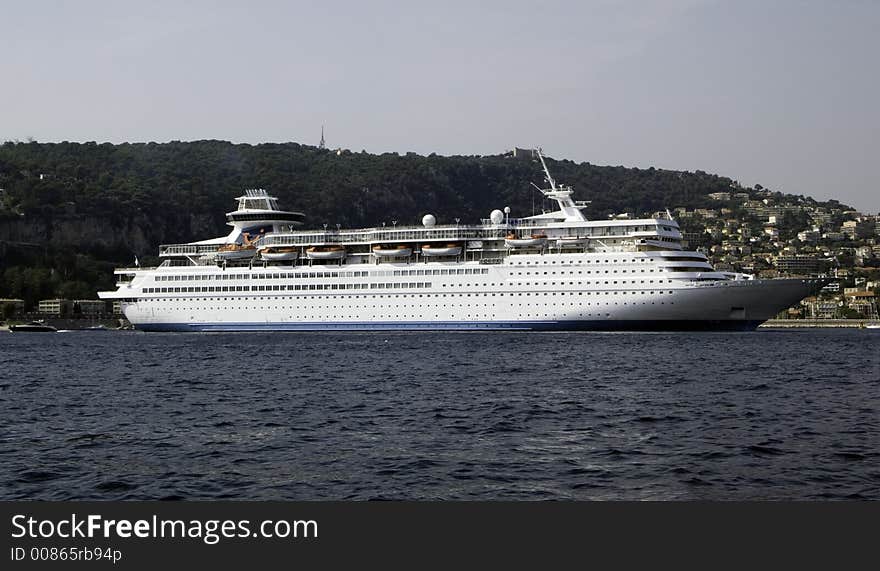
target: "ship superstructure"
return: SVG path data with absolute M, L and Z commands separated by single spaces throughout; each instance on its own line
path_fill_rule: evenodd
M 420 226 L 300 230 L 304 214 L 279 210 L 277 200 L 262 189 L 248 190 L 238 199 L 238 209 L 226 215 L 232 230 L 227 236 L 206 241 L 160 246 L 161 265 L 154 268 L 120 268 L 117 291 L 99 293 L 100 298 L 119 300 L 126 316 L 137 329 L 156 331 L 463 329 L 532 330 L 751 329 L 825 285 L 828 278 L 755 279 L 746 275 L 715 271 L 703 253 L 683 250 L 678 224 L 667 214 L 645 219 L 588 220 L 583 212 L 589 203 L 573 200 L 571 187 L 556 184 L 539 152 L 547 186 L 538 190 L 559 209 L 524 218 L 511 218 L 509 209 L 495 210 L 478 224 L 438 224 L 434 216 L 426 213 Z

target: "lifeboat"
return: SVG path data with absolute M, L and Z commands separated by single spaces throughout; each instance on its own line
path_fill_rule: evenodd
M 462 250 L 461 246 L 454 244 L 446 244 L 446 246 L 432 245 L 423 245 L 420 253 L 424 256 L 434 257 L 441 256 L 459 256 Z
M 346 254 L 345 248 L 341 246 L 330 246 L 328 247 L 311 247 L 306 250 L 306 254 L 309 259 L 328 260 L 335 260 L 344 258 Z
M 544 234 L 533 234 L 529 237 L 518 237 L 514 234 L 509 234 L 505 240 L 505 246 L 509 248 L 519 248 L 543 246 L 547 240 L 547 236 Z
M 556 239 L 556 245 L 558 248 L 571 247 L 582 247 L 588 244 L 589 238 L 585 237 L 573 236 L 564 236 Z
M 251 258 L 256 254 L 256 250 L 255 246 L 249 244 L 243 245 L 232 243 L 234 244 L 226 244 L 219 247 L 216 254 L 216 258 L 223 260 L 230 260 Z
M 411 247 L 402 245 L 395 247 L 374 246 L 372 250 L 373 255 L 380 257 L 389 257 L 398 258 L 409 257 L 413 251 Z
M 259 252 L 262 259 L 268 261 L 277 261 L 294 260 L 298 258 L 299 255 L 297 247 L 265 247 L 260 249 Z

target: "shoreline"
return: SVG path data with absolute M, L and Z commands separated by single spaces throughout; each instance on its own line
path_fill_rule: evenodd
M 865 328 L 869 326 L 880 326 L 880 321 L 876 321 L 863 319 L 771 319 L 761 324 L 758 328 Z
M 771 319 L 759 325 L 757 329 L 804 329 L 827 328 L 841 329 L 880 328 L 880 321 L 849 319 L 833 319 L 817 320 L 795 319 Z M 122 331 L 134 329 L 129 325 L 120 323 L 121 320 L 112 319 L 79 320 L 59 319 L 45 319 L 46 323 L 54 326 L 61 330 L 88 330 L 91 326 L 102 325 L 108 330 Z M 14 321 L 0 323 L 0 332 L 8 332 L 10 324 L 27 323 L 27 321 Z

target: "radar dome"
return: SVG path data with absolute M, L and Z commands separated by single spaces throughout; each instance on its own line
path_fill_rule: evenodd
M 504 214 L 501 210 L 495 209 L 490 214 L 490 219 L 493 224 L 501 224 L 504 219 Z
M 431 227 L 435 226 L 436 222 L 436 218 L 431 214 L 426 214 L 422 219 L 422 224 L 426 227 Z

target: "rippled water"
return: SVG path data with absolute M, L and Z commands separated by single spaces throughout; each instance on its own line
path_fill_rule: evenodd
M 742 333 L 503 333 L 149 334 L 125 332 L 83 332 L 0 335 L 0 499 L 61 499 L 783 499 L 880 498 L 880 332 L 871 330 L 803 330 Z

